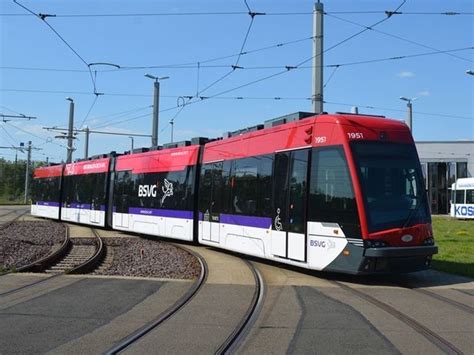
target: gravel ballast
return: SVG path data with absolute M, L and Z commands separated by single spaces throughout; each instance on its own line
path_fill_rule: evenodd
M 109 265 L 104 269 L 95 272 L 95 274 L 162 278 L 193 279 L 198 277 L 200 273 L 200 265 L 196 257 L 186 251 L 171 244 L 155 240 L 151 240 L 125 237 L 117 238 L 103 238 L 107 249 L 113 248 L 113 258 Z
M 47 221 L 24 221 L 20 222 L 14 222 L 5 228 L 0 230 L 0 269 L 8 270 L 18 268 L 36 261 L 50 253 L 55 245 L 61 244 L 64 240 L 66 231 L 66 227 L 59 223 Z

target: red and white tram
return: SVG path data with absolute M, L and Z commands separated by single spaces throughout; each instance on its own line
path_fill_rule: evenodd
M 360 274 L 415 271 L 428 268 L 433 254 L 437 252 L 432 233 L 431 220 L 420 164 L 411 133 L 404 123 L 379 117 L 347 114 L 323 114 L 299 119 L 302 115 L 276 120 L 248 131 L 242 130 L 227 138 L 211 141 L 199 140 L 173 147 L 65 165 L 63 180 L 61 219 L 81 223 L 105 225 L 115 229 L 191 241 L 310 269 Z M 78 183 L 73 177 L 85 174 L 91 177 Z M 82 187 L 87 197 L 76 197 Z

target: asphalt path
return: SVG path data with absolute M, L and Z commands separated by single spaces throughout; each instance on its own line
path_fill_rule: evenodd
M 30 210 L 30 206 L 18 205 L 19 206 L 11 205 L 0 205 L 0 229 L 2 225 L 11 221 L 22 214 L 27 212 Z
M 312 272 L 304 273 L 291 268 L 283 268 L 275 264 L 262 263 L 258 264 L 269 286 L 266 301 L 261 316 L 239 352 L 248 354 L 267 353 L 334 353 L 338 354 L 395 353 L 426 353 L 439 354 L 448 352 L 439 347 L 432 339 L 416 331 L 397 313 L 393 314 L 351 291 L 355 289 L 364 293 L 387 305 L 446 340 L 462 353 L 470 354 L 474 348 L 474 299 L 472 295 L 474 288 L 474 280 L 433 271 L 389 277 L 377 277 L 367 278 L 325 274 Z

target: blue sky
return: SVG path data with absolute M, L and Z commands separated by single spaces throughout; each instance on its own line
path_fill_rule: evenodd
M 159 144 L 170 142 L 170 119 L 175 117 L 174 141 L 199 136 L 217 137 L 226 132 L 261 123 L 265 120 L 294 112 L 311 110 L 311 61 L 299 68 L 250 85 L 244 85 L 283 71 L 285 66 L 294 66 L 312 57 L 312 1 L 247 0 L 252 11 L 268 14 L 255 16 L 243 49 L 247 53 L 238 57 L 251 20 L 243 0 L 217 1 L 182 1 L 120 0 L 98 1 L 22 0 L 18 1 L 36 13 L 58 15 L 45 19 L 87 63 L 107 62 L 119 65 L 122 69 L 98 65 L 92 66 L 96 80 L 96 91 L 104 94 L 96 98 L 87 66 L 39 19 L 9 0 L 0 0 L 1 37 L 0 72 L 0 113 L 37 116 L 37 120 L 0 123 L 0 147 L 32 140 L 34 145 L 43 149 L 33 152 L 34 160 L 60 160 L 65 158 L 64 140 L 54 139 L 55 134 L 41 129 L 46 126 L 66 127 L 69 107 L 65 97 L 72 97 L 75 102 L 75 125 L 78 129 L 83 121 L 92 129 L 151 134 L 152 81 L 144 77 L 145 73 L 171 77 L 161 83 Z M 392 60 L 325 68 L 325 112 L 350 111 L 351 105 L 359 105 L 361 113 L 378 114 L 397 119 L 405 119 L 406 107 L 400 96 L 419 97 L 414 103 L 414 135 L 416 140 L 474 140 L 474 77 L 466 74 L 466 70 L 474 69 L 472 48 L 442 54 L 435 52 L 474 47 L 474 2 L 467 0 L 440 1 L 434 0 L 407 0 L 400 10 L 403 14 L 395 15 L 374 28 L 326 52 L 324 58 L 324 65 L 342 64 L 403 56 L 426 55 Z M 383 11 L 396 9 L 402 0 L 370 1 L 329 0 L 324 2 L 326 12 L 324 45 L 326 49 L 362 30 L 356 24 L 369 26 L 386 17 Z M 130 148 L 130 138 L 91 134 L 90 155 Z M 180 97 L 197 95 L 215 97 L 187 105 L 181 110 L 175 107 Z M 84 136 L 78 135 L 74 158 L 83 157 Z M 204 88 L 229 72 L 237 60 L 240 67 L 203 93 Z M 83 14 L 138 14 L 134 16 L 58 16 Z M 136 137 L 135 146 L 149 146 L 151 139 Z M 12 160 L 14 151 L 0 150 L 0 155 Z M 446 12 L 471 13 L 454 16 L 430 14 Z M 236 13 L 215 15 L 188 15 L 198 13 Z M 213 61 L 207 60 L 230 55 L 235 56 Z M 175 65 L 188 63 L 186 69 Z M 149 66 L 157 68 L 126 68 Z M 155 14 L 181 14 L 175 16 Z

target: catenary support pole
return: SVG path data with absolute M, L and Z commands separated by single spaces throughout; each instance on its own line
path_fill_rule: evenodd
M 313 65 L 312 74 L 312 96 L 313 112 L 317 114 L 323 112 L 323 21 L 324 9 L 323 4 L 318 1 L 318 2 L 314 4 L 313 13 L 313 56 L 312 67 Z
M 158 129 L 159 121 L 158 123 L 159 117 L 159 98 L 160 84 L 158 80 L 154 80 L 154 91 L 153 108 L 153 112 L 152 133 L 152 147 L 156 147 L 158 144 Z
M 27 158 L 25 178 L 25 186 L 24 201 L 25 205 L 28 201 L 29 199 L 29 178 L 30 170 L 31 156 L 32 142 L 30 141 L 28 142 L 27 153 Z
M 84 129 L 85 135 L 85 143 L 84 158 L 86 159 L 88 158 L 89 142 L 90 129 L 86 126 Z
M 413 117 L 412 104 L 411 100 L 407 102 L 407 125 L 412 133 L 413 135 L 413 130 L 412 123 Z
M 74 115 L 74 103 L 73 99 L 69 98 L 66 100 L 70 101 L 69 112 L 68 134 L 67 138 L 68 142 L 67 147 L 67 157 L 66 161 L 67 163 L 71 163 L 72 162 L 73 142 L 73 135 Z

